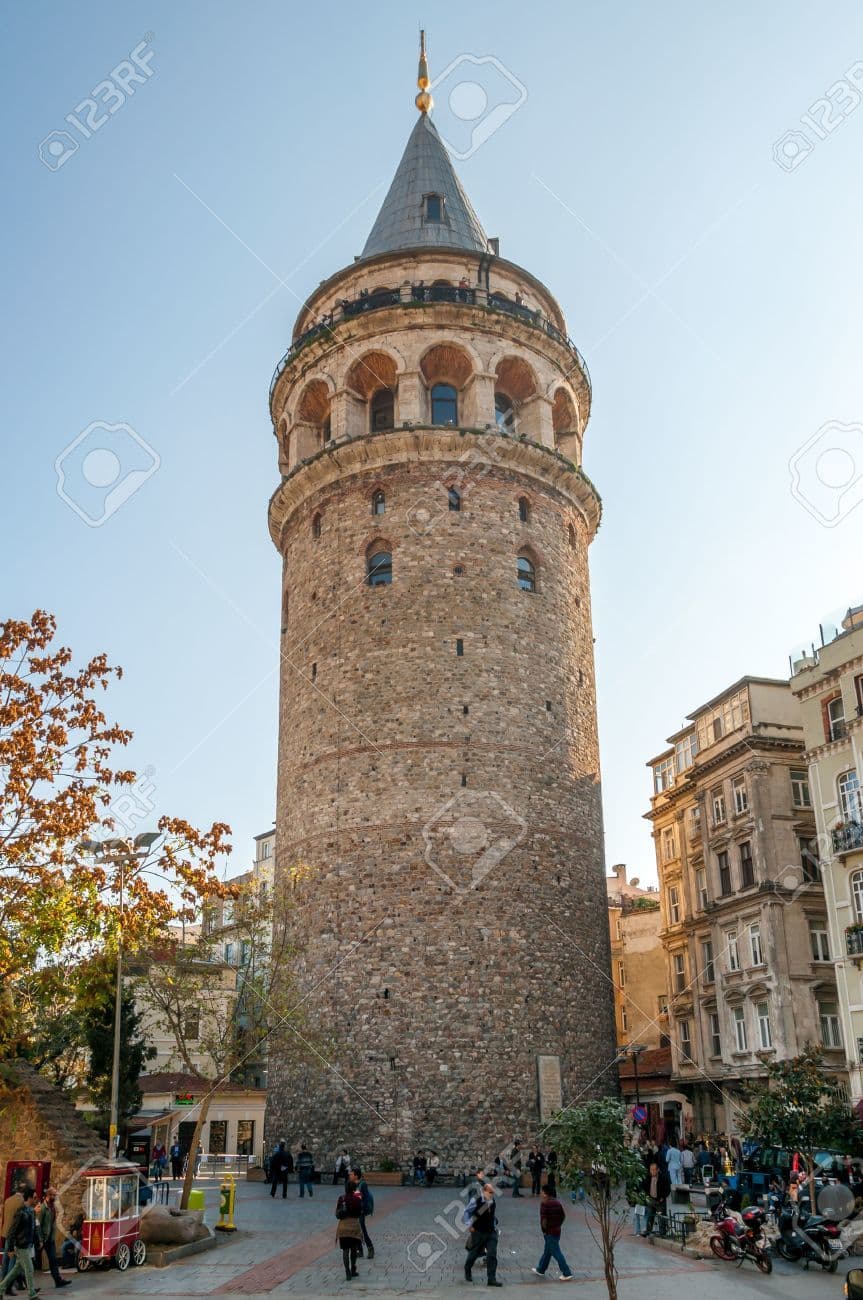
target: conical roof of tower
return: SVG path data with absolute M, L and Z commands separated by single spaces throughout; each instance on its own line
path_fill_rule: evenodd
M 489 240 L 472 206 L 457 177 L 443 142 L 427 113 L 423 112 L 416 122 L 388 192 L 364 247 L 362 256 L 367 257 L 402 249 L 425 247 L 449 247 L 481 252 L 489 252 Z M 424 196 L 432 194 L 443 196 L 443 220 L 433 223 L 424 219 Z

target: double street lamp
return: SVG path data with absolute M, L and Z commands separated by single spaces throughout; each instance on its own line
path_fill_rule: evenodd
M 147 859 L 153 843 L 161 837 L 155 832 L 146 832 L 129 839 L 115 838 L 103 840 L 84 840 L 79 846 L 82 851 L 91 854 L 99 860 L 119 867 L 119 919 L 117 929 L 116 977 L 110 1115 L 107 1152 L 109 1160 L 115 1157 L 118 1128 L 119 1094 L 119 1070 L 122 1012 L 122 933 L 125 877 L 127 872 Z
M 632 1056 L 634 1073 L 635 1104 L 640 1105 L 638 1062 L 639 1057 L 646 1049 L 646 1045 L 640 1044 L 630 1044 L 621 1048 L 620 1059 L 624 1058 L 628 1055 Z

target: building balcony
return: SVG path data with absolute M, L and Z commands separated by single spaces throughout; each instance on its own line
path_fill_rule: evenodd
M 547 335 L 567 348 L 579 366 L 589 393 L 592 386 L 586 362 L 575 344 L 542 313 L 481 287 L 438 285 L 424 285 L 406 286 L 402 289 L 380 290 L 352 300 L 344 300 L 318 322 L 294 341 L 276 368 L 270 386 L 270 397 L 282 372 L 300 351 L 320 338 L 333 338 L 335 329 L 344 321 L 353 319 L 384 308 L 416 309 L 430 304 L 443 303 L 503 313 L 516 318 Z
M 863 824 L 856 822 L 850 822 L 831 831 L 833 851 L 835 855 L 840 856 L 863 849 Z
M 846 938 L 846 951 L 848 955 L 857 959 L 863 959 L 863 926 L 857 925 L 853 925 L 846 928 L 845 934 Z

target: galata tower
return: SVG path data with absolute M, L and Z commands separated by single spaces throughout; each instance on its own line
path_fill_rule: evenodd
M 433 123 L 423 49 L 417 121 L 361 256 L 310 293 L 269 389 L 281 480 L 269 505 L 269 531 L 283 561 L 276 888 L 290 903 L 298 951 L 294 967 L 306 1028 L 279 1035 L 270 1052 L 267 1140 L 305 1141 L 321 1161 L 345 1145 L 362 1163 L 403 1162 L 419 1147 L 437 1149 L 444 1167 L 457 1169 L 494 1154 L 514 1136 L 531 1143 L 552 1111 L 616 1088 L 588 554 L 600 517 L 600 498 L 580 466 L 592 394 L 588 373 L 553 295 L 530 272 L 504 258 L 484 231 Z

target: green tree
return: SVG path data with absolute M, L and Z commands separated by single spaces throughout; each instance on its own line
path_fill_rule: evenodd
M 629 1205 L 642 1198 L 645 1173 L 643 1162 L 633 1146 L 623 1104 L 613 1098 L 605 1098 L 563 1111 L 553 1119 L 548 1143 L 557 1150 L 563 1184 L 570 1186 L 580 1184 L 585 1188 L 588 1230 L 601 1252 L 609 1300 L 617 1300 L 617 1269 L 615 1263 L 615 1247 L 627 1219 Z
M 816 1152 L 825 1149 L 856 1151 L 860 1147 L 861 1129 L 835 1077 L 824 1070 L 822 1050 L 808 1046 L 802 1054 L 790 1060 L 769 1064 L 767 1084 L 753 1088 L 750 1104 L 741 1121 L 742 1133 L 767 1145 L 775 1146 L 790 1152 L 798 1151 L 805 1158 L 812 1207 L 816 1205 L 814 1181 Z
M 115 993 L 112 972 L 103 966 L 100 970 L 91 970 L 93 993 L 82 1016 L 83 1035 L 88 1054 L 86 1078 L 92 1100 L 95 1105 L 100 1127 L 107 1131 L 109 1126 L 113 1059 Z M 120 1042 L 120 1063 L 118 1103 L 118 1124 L 120 1128 L 139 1109 L 142 1097 L 138 1082 L 147 1062 L 156 1055 L 156 1049 L 147 1043 L 142 1033 L 143 1014 L 136 1006 L 134 990 L 125 986 L 122 993 L 122 1012 Z

